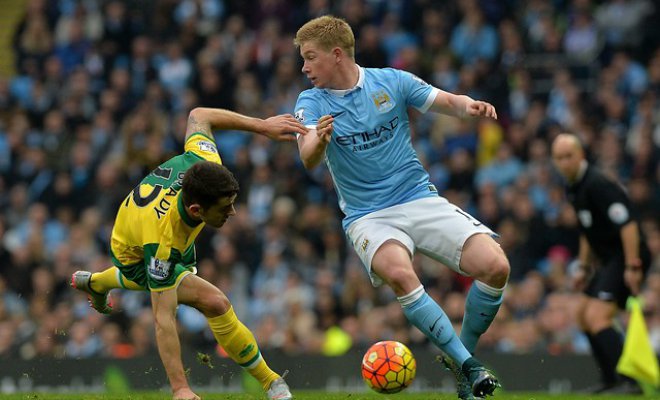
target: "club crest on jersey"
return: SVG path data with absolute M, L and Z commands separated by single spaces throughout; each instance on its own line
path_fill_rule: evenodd
M 171 267 L 171 262 L 155 258 L 156 257 L 152 257 L 148 269 L 148 273 L 153 279 L 161 281 L 166 279 L 169 276 Z
M 372 99 L 375 105 L 378 112 L 383 113 L 388 111 L 392 109 L 395 104 L 388 93 L 381 89 L 371 94 Z
M 217 154 L 218 152 L 216 147 L 215 144 L 209 141 L 199 141 L 197 143 L 201 151 L 213 153 Z

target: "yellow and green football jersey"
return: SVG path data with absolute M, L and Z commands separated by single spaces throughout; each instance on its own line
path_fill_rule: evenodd
M 196 259 L 194 241 L 203 227 L 204 223 L 191 220 L 185 211 L 180 192 L 185 171 L 197 162 L 206 160 L 222 164 L 214 139 L 200 133 L 192 134 L 186 141 L 184 153 L 170 159 L 159 166 L 142 180 L 138 186 L 125 198 L 117 214 L 111 238 L 111 249 L 113 262 L 125 277 L 151 291 L 161 291 L 176 287 L 183 277 L 195 271 Z

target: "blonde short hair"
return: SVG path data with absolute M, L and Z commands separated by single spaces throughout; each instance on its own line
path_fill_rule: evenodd
M 301 47 L 304 43 L 312 41 L 319 45 L 323 49 L 328 51 L 335 47 L 339 47 L 349 56 L 354 58 L 355 48 L 355 38 L 352 30 L 350 26 L 345 20 L 332 16 L 326 15 L 311 20 L 306 23 L 298 30 L 294 39 L 294 46 Z

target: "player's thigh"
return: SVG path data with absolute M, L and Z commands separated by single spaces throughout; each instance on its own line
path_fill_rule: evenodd
M 583 315 L 584 317 L 584 322 L 586 330 L 593 334 L 595 334 L 612 325 L 614 317 L 618 310 L 616 303 L 609 301 L 605 301 L 595 298 L 588 298 L 585 307 Z
M 440 197 L 431 197 L 407 203 L 407 214 L 410 224 L 407 231 L 414 241 L 416 250 L 442 263 L 460 274 L 468 275 L 468 272 L 461 269 L 461 260 L 465 243 L 471 237 L 480 233 L 495 236 L 494 232 L 475 218 L 455 205 Z
M 397 260 L 407 259 L 408 264 L 414 251 L 414 242 L 405 231 L 405 215 L 401 213 L 401 206 L 396 206 L 369 214 L 355 221 L 348 227 L 347 236 L 366 270 L 369 274 L 372 284 L 377 287 L 383 283 L 383 279 L 372 268 L 375 255 L 385 243 L 390 241 L 398 243 L 398 248 L 394 248 L 383 254 L 389 254 L 390 251 L 397 253 Z M 385 257 L 379 269 L 383 269 L 390 264 Z
M 197 309 L 207 317 L 211 317 L 221 315 L 229 311 L 230 303 L 228 299 L 221 290 L 207 281 L 194 274 L 190 274 L 182 280 L 177 289 L 178 299 L 179 303 L 187 305 Z
M 397 296 L 402 296 L 412 291 L 421 285 L 421 283 L 414 270 L 412 265 L 411 254 L 405 246 L 396 240 L 388 240 L 377 249 L 372 261 L 372 271 L 384 280 L 394 291 Z
M 579 294 L 576 300 L 577 303 L 576 308 L 576 316 L 577 322 L 580 327 L 583 331 L 588 331 L 588 326 L 585 320 L 585 315 L 590 297 L 589 297 L 584 293 L 579 293 Z

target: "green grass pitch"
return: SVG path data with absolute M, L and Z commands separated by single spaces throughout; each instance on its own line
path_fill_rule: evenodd
M 0 399 L 7 400 L 170 400 L 172 395 L 164 392 L 138 392 L 130 394 L 92 394 L 78 393 L 74 394 L 64 393 L 54 394 L 36 393 L 24 394 L 0 395 Z M 401 393 L 393 395 L 384 395 L 373 393 L 360 393 L 356 394 L 342 393 L 309 392 L 294 392 L 294 400 L 457 400 L 456 394 L 418 393 Z M 640 396 L 605 396 L 579 395 L 575 394 L 569 395 L 560 394 L 555 395 L 536 393 L 496 393 L 495 397 L 487 397 L 491 400 L 611 400 L 644 399 Z M 213 394 L 199 393 L 203 400 L 262 400 L 266 399 L 265 395 L 230 393 Z

